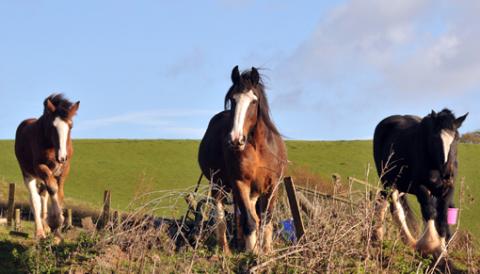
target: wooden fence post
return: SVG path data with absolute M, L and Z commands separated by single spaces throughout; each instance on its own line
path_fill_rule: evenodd
M 72 211 L 72 209 L 68 208 L 70 209 L 67 209 L 67 228 L 72 228 L 73 226 L 73 222 L 72 218 L 73 220 L 72 214 L 73 216 Z
M 301 238 L 304 235 L 305 231 L 299 206 L 296 196 L 296 192 L 295 187 L 293 181 L 291 177 L 285 177 L 284 180 L 285 188 L 286 190 L 293 219 L 296 233 L 297 241 L 298 242 Z
M 9 187 L 8 205 L 7 210 L 7 225 L 12 227 L 14 216 L 15 211 L 14 213 L 15 207 L 14 209 L 15 203 L 15 184 L 10 182 Z
M 104 193 L 104 200 L 102 218 L 102 226 L 104 227 L 109 223 L 110 219 L 110 212 L 111 198 L 111 194 L 110 190 L 105 190 Z

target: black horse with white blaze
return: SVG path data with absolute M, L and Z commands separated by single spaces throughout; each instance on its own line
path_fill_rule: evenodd
M 457 169 L 457 145 L 459 138 L 458 130 L 469 113 L 457 118 L 450 110 L 445 109 L 438 113 L 434 111 L 425 117 L 395 115 L 386 118 L 377 125 L 374 135 L 374 155 L 376 167 L 384 188 L 378 204 L 377 211 L 380 215 L 380 225 L 376 230 L 377 238 L 381 239 L 383 235 L 382 223 L 387 209 L 389 200 L 392 207 L 392 212 L 397 222 L 401 224 L 401 230 L 407 243 L 421 252 L 439 254 L 445 250 L 446 240 L 450 239 L 451 233 L 447 221 L 448 208 L 454 207 L 453 201 L 454 185 Z M 418 241 L 412 236 L 407 223 L 412 215 L 406 199 L 405 193 L 414 194 L 421 206 L 422 215 L 425 222 L 425 231 Z

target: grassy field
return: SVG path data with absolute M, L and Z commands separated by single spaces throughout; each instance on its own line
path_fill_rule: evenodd
M 97 207 L 101 205 L 104 189 L 112 189 L 112 207 L 124 210 L 136 194 L 158 190 L 184 190 L 195 185 L 200 173 L 197 162 L 198 141 L 185 140 L 74 140 L 75 151 L 71 173 L 66 185 L 66 204 L 85 204 Z M 331 142 L 309 141 L 288 141 L 287 145 L 291 167 L 303 169 L 328 180 L 332 173 L 338 173 L 344 178 L 351 176 L 364 179 L 370 166 L 369 181 L 373 183 L 377 181 L 372 155 L 371 141 L 335 141 Z M 475 194 L 480 193 L 480 170 L 478 166 L 480 158 L 480 145 L 468 144 L 461 144 L 459 150 L 459 178 L 465 177 L 465 202 L 462 206 L 462 226 L 467 228 L 478 237 L 480 237 L 480 220 L 478 216 L 480 205 L 475 199 Z M 7 182 L 14 182 L 19 184 L 20 199 L 26 199 L 26 190 L 23 186 L 18 166 L 13 151 L 13 141 L 0 141 L 0 199 L 5 199 L 7 190 L 6 186 Z M 457 186 L 457 197 L 460 192 Z

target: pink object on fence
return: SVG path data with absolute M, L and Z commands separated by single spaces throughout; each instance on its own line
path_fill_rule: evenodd
M 458 209 L 459 208 L 448 208 L 448 212 L 447 221 L 449 225 L 452 225 L 457 223 Z

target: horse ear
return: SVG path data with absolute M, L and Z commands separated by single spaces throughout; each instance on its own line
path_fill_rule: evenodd
M 80 102 L 80 101 L 76 102 L 69 110 L 69 117 L 73 117 L 75 115 L 79 108 Z
M 48 99 L 46 100 L 44 105 L 47 110 L 52 113 L 54 113 L 56 110 L 56 108 L 50 100 L 51 99 Z
M 258 71 L 255 67 L 252 67 L 251 72 L 251 76 L 250 76 L 252 84 L 255 85 L 257 85 L 259 82 L 260 77 Z
M 466 114 L 460 117 L 455 120 L 455 124 L 456 128 L 460 128 L 462 124 L 467 117 L 469 113 L 467 112 Z
M 236 84 L 240 82 L 241 76 L 239 70 L 238 65 L 234 67 L 231 74 L 231 79 L 233 84 Z
M 430 115 L 432 118 L 436 118 L 437 114 L 434 110 L 432 110 Z

